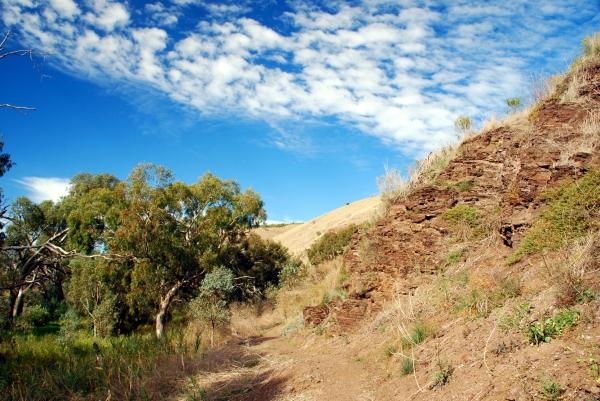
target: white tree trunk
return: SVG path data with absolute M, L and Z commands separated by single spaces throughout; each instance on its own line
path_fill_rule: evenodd
M 182 285 L 182 283 L 177 283 L 174 287 L 169 290 L 160 300 L 158 312 L 156 316 L 156 335 L 159 340 L 163 337 L 165 328 L 168 309 L 173 298 L 175 297 Z

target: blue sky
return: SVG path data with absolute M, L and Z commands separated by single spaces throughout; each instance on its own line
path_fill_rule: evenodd
M 0 60 L 3 82 L 0 88 L 0 102 L 37 108 L 26 115 L 0 108 L 0 133 L 4 134 L 5 149 L 17 164 L 1 181 L 8 201 L 26 195 L 37 201 L 60 196 L 70 178 L 80 172 L 111 173 L 124 180 L 138 162 L 152 162 L 171 168 L 179 180 L 192 183 L 207 170 L 224 179 L 232 178 L 262 194 L 271 221 L 305 221 L 350 202 L 378 193 L 375 178 L 383 173 L 384 162 L 403 171 L 412 161 L 454 138 L 453 121 L 460 115 L 470 115 L 478 125 L 490 116 L 505 113 L 507 97 L 526 97 L 530 73 L 562 73 L 577 54 L 582 39 L 600 28 L 600 5 L 596 0 L 506 1 L 397 1 L 371 0 L 346 2 L 280 1 L 221 1 L 178 0 L 157 2 L 91 0 L 79 2 L 71 0 L 0 0 L 0 25 L 13 31 L 4 49 L 30 48 L 50 54 L 43 63 L 38 59 L 43 78 L 28 59 L 12 57 Z

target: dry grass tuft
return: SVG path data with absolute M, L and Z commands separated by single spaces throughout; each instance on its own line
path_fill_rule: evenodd
M 556 253 L 553 257 L 545 257 L 544 260 L 548 275 L 556 282 L 556 305 L 560 307 L 573 305 L 580 303 L 588 302 L 594 299 L 599 287 L 600 281 L 597 274 L 600 270 L 600 232 L 594 232 L 576 241 L 561 252 Z

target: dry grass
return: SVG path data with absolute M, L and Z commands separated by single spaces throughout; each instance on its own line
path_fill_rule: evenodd
M 382 205 L 382 215 L 385 215 L 390 206 L 408 197 L 416 188 L 424 186 L 434 182 L 439 175 L 456 155 L 461 144 L 448 144 L 432 152 L 422 160 L 415 160 L 415 164 L 413 168 L 409 170 L 409 178 L 405 180 L 399 170 L 389 168 L 385 165 L 385 172 L 383 176 L 377 178 L 377 183 L 381 193 Z M 463 136 L 463 141 L 472 137 L 472 134 Z
M 230 325 L 232 334 L 241 338 L 246 338 L 260 336 L 264 331 L 284 322 L 284 317 L 274 306 L 272 301 L 268 300 L 256 301 L 256 304 L 235 303 L 230 306 L 231 316 L 231 321 Z
M 302 309 L 307 306 L 312 305 L 317 305 L 321 303 L 325 295 L 337 293 L 340 282 L 340 275 L 343 270 L 343 265 L 341 256 L 317 266 L 308 267 L 307 276 L 303 284 L 289 290 L 279 292 L 276 297 L 277 304 L 273 312 L 282 316 L 286 322 L 297 317 L 302 314 Z
M 571 244 L 560 251 L 545 255 L 543 259 L 546 272 L 551 280 L 556 283 L 555 288 L 556 305 L 560 307 L 573 305 L 577 303 L 592 301 L 599 288 L 598 272 L 600 271 L 600 232 L 593 232 Z

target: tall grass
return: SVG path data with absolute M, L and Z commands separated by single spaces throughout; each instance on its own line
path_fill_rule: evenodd
M 100 399 L 137 400 L 161 400 L 177 389 L 171 388 L 177 380 L 191 373 L 197 365 L 191 364 L 192 358 L 201 350 L 199 338 L 191 339 L 183 328 L 172 328 L 165 339 L 159 342 L 152 333 L 122 336 L 105 339 L 81 337 L 71 342 L 62 341 L 59 335 L 36 336 L 32 334 L 15 336 L 0 345 L 0 353 L 4 359 L 0 366 L 0 391 L 3 400 L 96 400 Z

